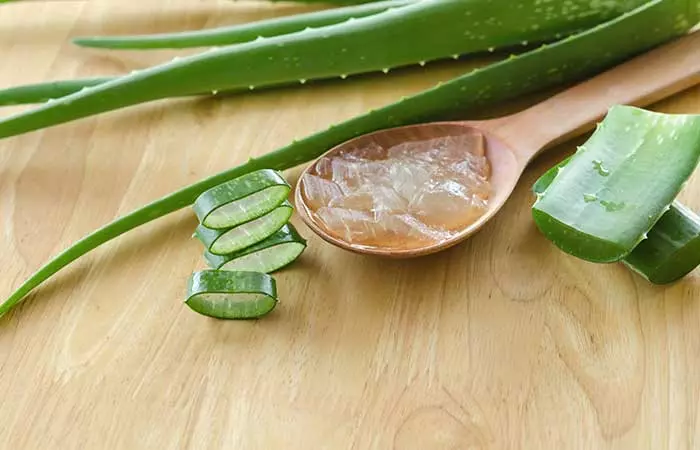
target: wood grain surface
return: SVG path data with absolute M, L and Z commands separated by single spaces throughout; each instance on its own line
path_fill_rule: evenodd
M 325 244 L 295 220 L 311 245 L 297 264 L 277 276 L 282 303 L 271 315 L 257 322 L 222 322 L 201 317 L 182 304 L 187 276 L 202 265 L 200 245 L 190 237 L 196 223 L 192 212 L 186 209 L 134 231 L 85 257 L 38 290 L 25 304 L 0 321 L 0 449 L 700 449 L 700 275 L 697 271 L 673 286 L 653 287 L 619 265 L 593 265 L 561 254 L 536 231 L 530 218 L 531 182 L 578 144 L 573 141 L 540 157 L 527 171 L 515 195 L 493 222 L 465 244 L 432 256 L 406 261 L 390 261 L 351 254 Z M 433 85 L 473 66 L 474 60 L 434 65 L 375 76 L 215 100 L 207 99 L 158 102 L 0 141 L 0 295 L 4 297 L 48 258 L 97 227 L 179 187 L 349 117 Z M 297 12 L 303 8 L 256 3 L 179 0 L 31 2 L 0 7 L 0 87 L 69 77 L 119 73 L 168 59 L 173 52 L 113 52 L 79 49 L 68 42 L 71 36 L 99 33 L 140 33 L 202 28 Z M 694 88 L 654 106 L 655 111 L 700 113 L 700 89 Z M 470 114 L 466 119 L 514 111 L 536 100 L 532 98 Z M 695 176 L 681 197 L 689 206 L 700 209 L 700 176 Z M 300 168 L 287 173 L 294 180 Z

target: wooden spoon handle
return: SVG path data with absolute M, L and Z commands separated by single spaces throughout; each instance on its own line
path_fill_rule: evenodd
M 700 30 L 690 34 L 635 58 L 528 109 L 500 120 L 493 129 L 500 138 L 508 142 L 526 164 L 543 150 L 582 134 L 591 129 L 603 118 L 611 106 L 620 104 L 643 107 L 700 83 Z

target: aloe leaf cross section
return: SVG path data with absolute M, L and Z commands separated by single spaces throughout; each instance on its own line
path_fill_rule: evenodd
M 269 169 L 262 169 L 242 176 L 214 187 L 201 194 L 196 200 L 193 207 L 194 211 L 202 225 L 211 229 L 225 229 L 233 227 L 264 215 L 281 204 L 289 195 L 291 188 L 279 172 Z
M 203 254 L 208 265 L 213 269 L 218 270 L 241 271 L 254 271 L 266 273 L 271 273 L 286 266 L 298 258 L 307 246 L 307 242 L 297 231 L 292 224 L 286 224 L 279 230 L 269 237 L 258 243 L 237 252 L 225 255 L 216 255 L 208 251 Z
M 205 270 L 192 274 L 188 281 L 187 296 L 185 302 L 191 309 L 206 316 L 221 319 L 251 319 L 261 317 L 274 309 L 278 301 L 276 283 L 269 275 L 257 272 L 238 272 Z

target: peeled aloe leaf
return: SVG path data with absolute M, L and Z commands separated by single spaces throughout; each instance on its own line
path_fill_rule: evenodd
M 655 284 L 664 284 L 674 282 L 685 276 L 700 265 L 700 217 L 676 200 L 670 208 L 650 230 L 647 237 L 624 258 L 622 262 L 629 268 Z M 563 161 L 546 172 L 533 184 L 533 191 L 537 194 L 543 194 L 561 169 L 569 162 L 570 157 Z
M 651 112 L 628 106 L 614 106 L 589 140 L 552 181 L 548 189 L 541 194 L 533 206 L 533 216 L 536 224 L 546 237 L 565 252 L 591 262 L 613 262 L 621 260 L 646 238 L 647 233 L 668 209 L 696 167 L 700 158 L 700 115 L 674 115 Z

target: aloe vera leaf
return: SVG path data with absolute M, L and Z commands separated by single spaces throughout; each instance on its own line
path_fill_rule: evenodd
M 237 252 L 225 255 L 216 255 L 205 250 L 204 257 L 208 265 L 215 270 L 248 271 L 271 273 L 286 266 L 298 258 L 306 248 L 307 242 L 298 232 L 292 224 L 286 224 L 274 234 L 260 242 Z
M 509 99 L 567 82 L 573 82 L 602 71 L 633 56 L 687 32 L 699 21 L 698 12 L 681 0 L 653 0 L 637 10 L 594 28 L 567 38 L 550 46 L 544 46 L 521 55 L 472 72 L 382 108 L 346 121 L 260 157 L 185 187 L 115 220 L 83 238 L 53 258 L 32 275 L 0 305 L 0 317 L 11 310 L 38 286 L 75 260 L 128 231 L 190 205 L 203 192 L 219 184 L 253 171 L 265 168 L 285 170 L 317 158 L 330 148 L 356 136 L 388 127 L 418 123 L 427 120 L 440 120 L 464 115 L 467 110 Z M 599 48 L 606 48 L 606 52 L 600 53 Z
M 220 319 L 249 319 L 262 317 L 272 311 L 278 303 L 276 284 L 275 280 L 268 275 L 256 272 L 246 272 L 214 271 L 206 270 L 193 273 L 188 280 L 187 296 L 185 302 L 192 310 L 204 315 Z
M 532 208 L 534 221 L 548 239 L 565 252 L 592 262 L 614 262 L 622 259 L 645 238 L 646 234 L 668 208 L 696 167 L 700 158 L 700 115 L 672 115 L 647 111 L 639 108 L 618 105 L 611 108 L 594 134 L 552 181 L 548 189 L 538 197 Z
M 640 243 L 623 261 L 628 267 L 638 273 L 649 281 L 656 284 L 667 284 L 681 279 L 700 265 L 700 216 L 678 202 L 674 202 L 669 209 L 654 226 L 648 234 L 648 238 Z
M 668 210 L 650 230 L 647 237 L 624 258 L 622 262 L 629 268 L 642 276 L 649 281 L 656 284 L 667 284 L 681 279 L 697 267 L 700 263 L 700 217 L 678 201 L 674 201 Z M 545 192 L 558 173 L 569 161 L 569 157 L 543 174 L 533 185 L 533 192 L 539 195 Z
M 201 194 L 195 201 L 193 209 L 201 224 L 210 229 L 225 229 L 230 228 L 264 215 L 282 203 L 288 196 L 291 190 L 290 186 L 278 171 L 263 169 L 242 176 L 214 187 Z
M 278 85 L 295 80 L 327 79 L 359 73 L 388 71 L 392 68 L 520 43 L 548 40 L 559 34 L 594 25 L 625 10 L 616 3 L 569 0 L 564 4 L 554 3 L 548 20 L 543 20 L 540 0 L 524 0 L 518 3 L 517 13 L 492 0 L 442 0 L 438 1 L 422 1 L 347 22 L 210 50 L 139 71 L 58 99 L 0 121 L 0 138 L 7 137 L 142 103 L 175 96 Z M 426 39 L 419 30 L 430 30 L 430 39 Z M 644 0 L 633 0 L 624 4 L 641 4 Z
M 136 49 L 183 48 L 216 46 L 236 44 L 252 41 L 261 37 L 265 38 L 302 31 L 307 28 L 320 27 L 340 23 L 352 18 L 356 19 L 385 11 L 390 8 L 400 7 L 413 3 L 415 0 L 391 0 L 356 6 L 351 6 L 288 16 L 217 28 L 193 31 L 147 35 L 78 37 L 73 40 L 75 44 L 86 47 L 113 49 Z
M 259 242 L 269 237 L 283 227 L 289 220 L 293 211 L 292 205 L 287 201 L 266 214 L 229 229 L 224 229 L 214 230 L 206 227 L 200 224 L 195 231 L 195 235 L 205 246 L 208 251 L 217 255 L 224 255 L 236 252 Z
M 27 104 L 34 104 L 50 102 L 62 97 L 79 92 L 85 89 L 117 79 L 119 77 L 97 77 L 93 78 L 89 78 L 69 80 L 59 80 L 19 86 L 2 90 L 0 88 L 0 107 Z M 208 96 L 220 96 L 236 94 L 242 92 L 249 92 L 249 88 L 241 88 L 215 92 L 217 93 L 206 92 L 183 95 L 179 97 Z M 282 83 L 278 85 L 265 87 L 260 89 L 267 89 L 287 87 L 291 85 L 298 85 L 298 81 L 294 83 Z
M 57 81 L 33 84 L 21 86 L 0 90 L 0 106 L 4 106 L 47 102 L 54 99 L 78 92 L 82 89 L 98 85 L 113 79 L 109 77 L 95 77 L 82 79 Z

